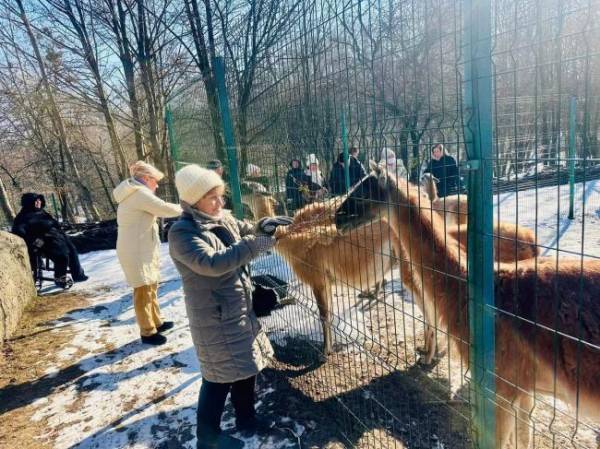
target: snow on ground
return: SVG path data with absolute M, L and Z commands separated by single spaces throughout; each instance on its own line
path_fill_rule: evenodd
M 541 248 L 541 254 L 556 257 L 556 250 L 560 251 L 560 257 L 577 257 L 580 253 L 589 256 L 600 257 L 600 180 L 594 180 L 575 184 L 574 205 L 574 219 L 568 219 L 569 207 L 569 185 L 554 186 L 517 192 L 508 192 L 495 196 L 494 203 L 495 218 L 499 217 L 500 221 L 519 224 L 534 230 L 537 234 L 537 241 Z
M 82 375 L 63 389 L 37 401 L 34 420 L 48 419 L 47 432 L 39 438 L 54 437 L 56 448 L 114 448 L 195 447 L 195 408 L 201 380 L 200 369 L 189 334 L 180 280 L 168 254 L 168 245 L 161 245 L 162 277 L 159 293 L 162 312 L 167 319 L 175 321 L 176 327 L 168 333 L 168 344 L 158 348 L 141 345 L 132 305 L 131 290 L 126 284 L 114 250 L 87 254 L 82 257 L 82 262 L 91 280 L 74 288 L 91 295 L 93 307 L 69 314 L 75 337 L 72 342 L 58 354 L 60 358 L 80 368 Z M 576 185 L 575 220 L 568 220 L 568 186 L 548 187 L 533 191 L 505 193 L 495 197 L 495 215 L 503 221 L 516 222 L 536 230 L 539 244 L 547 248 L 542 252 L 551 255 L 558 249 L 600 257 L 600 180 Z M 291 293 L 301 299 L 265 320 L 265 326 L 272 337 L 287 336 L 306 336 L 315 341 L 322 341 L 321 326 L 311 292 L 296 280 L 290 269 L 276 253 L 259 258 L 253 265 L 253 274 L 270 273 L 290 282 Z M 378 339 L 366 331 L 365 319 L 371 320 L 355 298 L 354 293 L 340 289 L 335 292 L 334 328 L 339 342 L 358 342 Z M 397 305 L 405 302 L 396 269 L 393 280 L 386 288 L 385 303 L 396 304 L 396 311 L 405 310 Z M 289 440 L 261 441 L 255 439 L 247 442 L 246 449 L 262 447 L 279 448 L 293 443 Z M 59 367 L 49 366 L 47 372 L 54 376 L 61 374 Z M 357 346 L 353 344 L 346 349 L 354 351 Z M 230 418 L 226 426 L 234 426 Z
M 195 354 L 188 328 L 180 280 L 168 254 L 168 245 L 161 245 L 162 279 L 159 290 L 161 310 L 167 319 L 175 321 L 176 327 L 167 333 L 168 344 L 158 347 L 141 345 L 132 305 L 131 290 L 126 284 L 114 251 L 102 251 L 82 256 L 82 262 L 87 273 L 91 276 L 89 281 L 73 288 L 92 295 L 92 307 L 68 315 L 74 336 L 73 340 L 57 357 L 80 368 L 82 376 L 67 384 L 65 389 L 38 400 L 34 420 L 48 419 L 47 432 L 39 438 L 53 437 L 56 448 L 122 448 L 195 447 L 195 425 L 197 396 L 201 382 L 200 367 Z M 256 438 L 245 442 L 248 449 L 260 446 L 272 448 L 285 447 L 290 441 L 260 441 Z M 61 370 L 49 365 L 48 372 L 56 376 Z M 233 419 L 225 421 L 225 428 L 233 427 Z

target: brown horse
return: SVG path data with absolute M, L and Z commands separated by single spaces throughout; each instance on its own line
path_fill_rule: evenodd
M 496 448 L 504 449 L 510 446 L 529 449 L 531 420 L 535 394 L 554 395 L 578 411 L 578 415 L 600 421 L 600 261 L 559 259 L 539 257 L 517 263 L 495 264 L 496 347 Z M 459 245 L 448 245 L 442 218 L 437 214 L 421 213 L 423 198 L 416 187 L 406 182 L 398 182 L 374 165 L 373 172 L 356 186 L 338 209 L 336 219 L 337 228 L 349 231 L 376 217 L 387 213 L 391 203 L 394 213 L 389 218 L 394 237 L 393 244 L 397 254 L 410 255 L 410 263 L 424 291 L 425 308 L 435 311 L 435 321 L 456 347 L 463 362 L 468 364 L 470 335 L 468 314 L 469 304 L 465 282 L 467 273 L 466 255 Z
M 332 289 L 337 283 L 363 291 L 381 285 L 385 275 L 391 270 L 393 260 L 389 251 L 391 229 L 385 219 L 377 219 L 367 225 L 359 227 L 343 235 L 339 235 L 335 227 L 335 212 L 343 197 L 319 203 L 314 203 L 298 210 L 294 216 L 294 221 L 290 226 L 278 228 L 276 234 L 277 239 L 276 249 L 288 262 L 299 279 L 310 286 L 315 296 L 322 322 L 325 354 L 329 354 L 332 350 L 331 322 L 332 318 Z

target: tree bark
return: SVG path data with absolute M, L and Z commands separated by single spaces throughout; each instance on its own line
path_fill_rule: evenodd
M 117 12 L 114 10 L 112 1 L 107 1 L 111 16 L 111 27 L 117 41 L 119 56 L 123 69 L 125 78 L 127 94 L 132 115 L 132 123 L 135 141 L 136 155 L 139 160 L 146 160 L 146 155 L 144 150 L 142 129 L 140 115 L 140 110 L 135 83 L 134 64 L 130 48 L 130 44 L 126 25 L 127 15 L 121 0 L 116 0 Z
M 0 206 L 5 216 L 9 221 L 13 221 L 16 215 L 12 206 L 9 198 L 8 193 L 3 182 L 2 178 L 0 176 Z

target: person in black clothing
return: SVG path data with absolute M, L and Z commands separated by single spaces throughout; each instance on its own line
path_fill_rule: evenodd
M 214 171 L 218 174 L 223 178 L 224 176 L 224 168 L 222 163 L 219 159 L 215 159 L 210 161 L 209 161 L 206 167 L 206 168 Z
M 364 167 L 358 158 L 359 152 L 358 147 L 351 147 L 349 152 L 350 158 L 349 176 L 350 180 L 350 185 L 353 186 L 365 177 L 367 173 Z
M 21 198 L 21 204 L 22 208 L 17 215 L 13 223 L 12 232 L 25 240 L 28 250 L 33 271 L 37 269 L 37 261 L 38 255 L 45 255 L 53 261 L 54 267 L 55 284 L 62 288 L 69 288 L 73 282 L 81 282 L 88 279 L 79 261 L 77 250 L 71 241 L 61 229 L 59 224 L 44 208 L 46 204 L 44 196 L 33 193 L 24 193 Z M 67 274 L 67 267 L 71 270 L 72 280 Z
M 298 159 L 293 159 L 290 163 L 290 168 L 287 173 L 286 178 L 286 196 L 287 202 L 291 210 L 297 210 L 305 205 L 305 201 L 302 192 L 302 188 L 307 185 L 310 180 L 308 178 L 304 173 L 301 166 L 301 161 Z
M 338 156 L 336 163 L 334 164 L 330 173 L 329 183 L 328 183 L 330 192 L 335 195 L 341 195 L 347 193 L 345 175 L 345 159 L 344 154 L 342 151 Z M 362 164 L 358 159 L 359 151 L 357 147 L 351 147 L 349 154 L 349 160 L 350 164 L 349 169 L 349 178 L 350 186 L 353 186 L 366 176 L 366 172 Z
M 338 158 L 336 162 L 333 166 L 331 170 L 328 184 L 330 192 L 334 195 L 341 195 L 346 193 L 345 172 L 344 154 L 343 152 L 338 155 Z
M 458 193 L 459 179 L 458 167 L 455 159 L 446 152 L 442 144 L 437 144 L 432 148 L 431 155 L 431 159 L 424 173 L 431 173 L 434 177 L 438 179 L 437 185 L 438 195 L 440 198 L 446 196 Z

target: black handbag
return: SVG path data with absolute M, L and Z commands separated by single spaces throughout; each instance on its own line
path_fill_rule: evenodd
M 287 296 L 287 283 L 272 275 L 268 274 L 252 276 L 250 278 L 253 287 L 252 298 L 253 309 L 257 317 L 262 317 L 269 316 L 273 310 L 279 307 L 279 301 Z M 211 231 L 225 246 L 229 247 L 233 243 L 232 238 L 228 231 L 224 228 L 216 228 Z M 248 267 L 244 266 L 242 270 L 249 274 Z
M 254 288 L 252 298 L 255 314 L 259 317 L 269 316 L 273 310 L 282 307 L 281 302 L 287 295 L 288 285 L 286 282 L 270 274 L 264 274 L 251 277 L 252 284 Z

